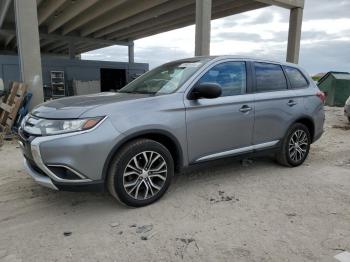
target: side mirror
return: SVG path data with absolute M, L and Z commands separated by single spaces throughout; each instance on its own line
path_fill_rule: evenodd
M 220 97 L 222 93 L 222 89 L 220 85 L 216 83 L 206 82 L 205 82 L 196 86 L 192 91 L 189 98 L 193 100 L 202 98 L 211 99 Z

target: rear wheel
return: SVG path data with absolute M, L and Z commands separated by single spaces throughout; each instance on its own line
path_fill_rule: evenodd
M 138 207 L 147 205 L 152 203 L 159 199 L 167 190 L 171 182 L 172 177 L 174 173 L 174 165 L 172 157 L 168 149 L 161 144 L 155 141 L 147 139 L 139 139 L 129 143 L 122 148 L 113 159 L 109 169 L 107 184 L 109 190 L 111 194 L 125 204 L 131 206 Z
M 277 154 L 276 158 L 279 163 L 283 165 L 293 167 L 301 165 L 307 157 L 310 149 L 311 139 L 310 133 L 307 127 L 300 123 L 294 123 L 288 131 L 286 137 L 283 139 L 280 150 Z

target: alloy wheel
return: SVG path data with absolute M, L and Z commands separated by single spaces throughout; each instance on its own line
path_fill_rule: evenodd
M 289 158 L 295 162 L 298 162 L 302 160 L 305 156 L 306 155 L 309 143 L 307 134 L 304 130 L 298 129 L 291 136 L 289 143 Z
M 167 178 L 168 170 L 167 164 L 163 157 L 159 153 L 152 151 L 144 151 L 140 153 L 131 158 L 131 159 L 126 166 L 123 176 L 123 184 L 124 188 L 128 195 L 137 200 L 143 200 L 148 199 L 156 195 L 163 187 Z

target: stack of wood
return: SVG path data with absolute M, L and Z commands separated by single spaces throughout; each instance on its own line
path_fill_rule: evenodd
M 17 82 L 12 82 L 10 85 L 9 94 L 3 98 L 0 102 L 0 134 L 2 131 L 3 135 L 9 135 L 13 126 L 15 123 L 18 113 L 26 94 L 27 90 L 27 85 L 23 83 Z M 1 142 L 1 136 L 0 138 L 0 144 Z

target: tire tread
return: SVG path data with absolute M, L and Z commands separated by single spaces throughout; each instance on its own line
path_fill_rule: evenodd
M 115 181 L 116 177 L 115 172 L 115 168 L 122 163 L 123 159 L 126 154 L 132 151 L 133 152 L 137 151 L 140 147 L 144 147 L 146 145 L 150 145 L 150 143 L 159 147 L 166 152 L 170 158 L 171 164 L 170 168 L 168 175 L 171 177 L 174 173 L 174 163 L 171 155 L 169 151 L 165 146 L 158 142 L 150 139 L 143 138 L 139 138 L 131 141 L 122 146 L 118 151 L 112 160 L 109 167 L 108 174 L 106 182 L 107 188 L 111 195 L 124 205 L 137 207 L 139 206 L 143 206 L 146 204 L 138 204 L 134 202 L 129 202 L 124 200 L 119 196 L 115 185 L 116 185 Z M 148 204 L 150 204 L 159 199 L 163 195 L 161 194 L 158 198 L 153 201 Z
M 307 132 L 307 133 L 309 144 L 310 147 L 311 136 L 310 138 L 310 133 L 309 129 L 303 124 L 298 122 L 292 125 L 288 130 L 281 143 L 281 146 L 279 151 L 276 155 L 276 161 L 280 164 L 287 167 L 295 167 L 302 164 L 305 160 L 307 157 L 308 153 L 308 151 L 306 156 L 302 162 L 296 165 L 292 163 L 288 160 L 287 154 L 289 141 L 290 135 L 298 128 L 300 128 Z

